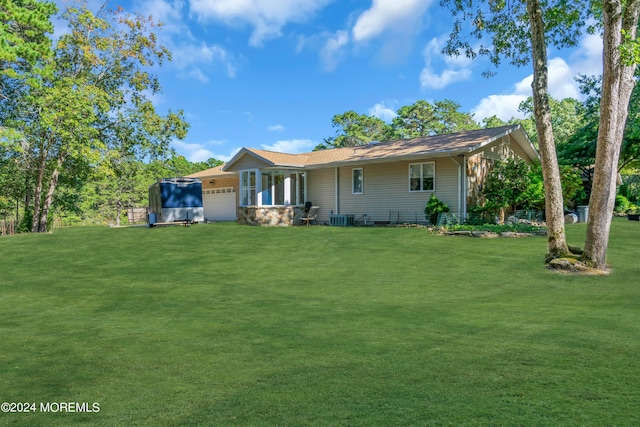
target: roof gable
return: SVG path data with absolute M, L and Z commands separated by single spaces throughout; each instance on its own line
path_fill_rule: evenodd
M 300 168 L 305 166 L 306 154 L 290 154 L 250 148 L 242 148 L 229 162 L 224 165 L 223 170 L 230 171 L 238 169 L 236 165 L 240 164 L 248 158 L 253 162 L 258 161 L 265 164 L 266 167 L 293 167 Z

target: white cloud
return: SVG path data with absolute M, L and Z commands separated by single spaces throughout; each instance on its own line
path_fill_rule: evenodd
M 355 43 L 357 48 L 361 48 L 370 43 L 375 43 L 377 47 L 377 60 L 388 65 L 404 63 L 413 53 L 413 43 L 415 38 L 422 30 L 428 17 L 425 13 L 433 0 L 373 0 L 371 7 L 358 16 L 355 23 L 351 29 L 352 39 Z
M 261 147 L 266 150 L 293 154 L 307 152 L 311 151 L 318 144 L 312 140 L 306 139 L 295 139 L 293 140 L 282 140 L 278 141 L 272 145 L 262 144 Z
M 451 84 L 460 81 L 468 79 L 471 75 L 471 70 L 467 69 L 459 70 L 454 70 L 448 69 L 443 71 L 439 74 L 434 73 L 430 68 L 424 68 L 420 74 L 420 83 L 422 89 L 442 89 Z
M 575 79 L 579 74 L 592 75 L 602 73 L 602 39 L 596 35 L 587 35 L 582 39 L 578 48 L 569 58 L 569 62 L 559 57 L 555 57 L 549 60 L 548 67 L 548 83 L 550 95 L 555 99 L 574 98 L 580 100 L 584 98 L 579 91 L 579 86 Z M 472 109 L 476 120 L 480 121 L 484 118 L 495 115 L 506 121 L 513 117 L 522 118 L 522 113 L 518 112 L 518 107 L 521 101 L 532 95 L 532 87 L 533 75 L 531 74 L 515 84 L 511 93 L 500 95 L 494 94 L 482 99 L 477 106 Z
M 174 140 L 172 144 L 174 148 L 188 160 L 192 162 L 196 162 L 208 160 L 210 158 L 214 157 L 214 153 L 207 149 L 206 149 L 204 145 L 195 143 L 189 143 L 182 141 L 178 140 Z
M 443 36 L 439 38 L 433 38 L 425 47 L 423 51 L 425 61 L 425 65 L 421 72 L 419 77 L 420 85 L 423 90 L 430 89 L 442 89 L 453 83 L 468 79 L 471 75 L 471 68 L 472 61 L 465 57 L 451 57 L 443 55 L 441 52 L 447 36 Z M 435 71 L 435 67 L 434 62 L 443 61 L 446 68 L 439 73 Z
M 190 10 L 204 20 L 209 19 L 217 20 L 229 25 L 248 24 L 254 28 L 249 40 L 251 46 L 262 46 L 266 40 L 280 37 L 282 28 L 290 22 L 303 22 L 313 15 L 332 0 L 190 0 Z
M 333 34 L 326 34 L 327 39 L 324 45 L 319 52 L 319 56 L 322 64 L 325 71 L 334 71 L 337 66 L 338 59 L 343 53 L 343 49 L 349 41 L 349 36 L 347 31 L 340 30 Z
M 133 8 L 137 10 L 143 15 L 152 15 L 154 21 L 162 23 L 162 27 L 156 32 L 159 43 L 166 46 L 172 53 L 172 60 L 171 65 L 182 71 L 181 75 L 193 78 L 205 84 L 209 82 L 209 75 L 216 69 L 222 69 L 230 79 L 236 76 L 240 61 L 237 57 L 220 45 L 207 43 L 199 40 L 193 35 L 189 26 L 185 19 L 186 5 L 185 0 L 141 0 L 133 4 Z M 198 67 L 198 65 L 206 65 L 206 67 Z
M 284 126 L 280 124 L 275 124 L 277 125 L 268 126 L 267 129 L 268 131 L 273 132 L 281 132 L 285 130 L 285 128 Z
M 602 39 L 600 35 L 595 34 L 593 35 L 586 35 L 581 41 L 579 47 L 571 57 L 570 60 L 573 68 L 581 74 L 588 75 L 598 75 L 602 74 L 602 69 L 603 65 L 602 61 L 603 43 Z
M 323 70 L 330 72 L 335 71 L 339 62 L 345 55 L 345 51 L 349 44 L 350 40 L 349 32 L 345 30 L 338 30 L 334 32 L 325 31 L 310 36 L 300 35 L 296 36 L 296 43 L 295 52 L 299 53 L 305 50 L 310 51 L 317 51 L 320 62 L 322 66 Z
M 229 141 L 223 140 L 211 140 L 207 142 L 207 144 L 217 146 L 221 146 L 227 143 Z
M 188 160 L 192 162 L 206 161 L 211 158 L 214 158 L 225 162 L 230 160 L 240 149 L 241 147 L 233 148 L 229 154 L 221 154 L 211 150 L 209 147 L 212 146 L 218 147 L 223 145 L 229 141 L 221 140 L 211 140 L 204 143 L 190 143 L 179 140 L 174 140 L 172 143 L 173 148 L 180 154 L 184 156 Z
M 216 45 L 208 45 L 203 42 L 198 45 L 194 44 L 182 44 L 174 49 L 173 62 L 178 69 L 186 69 L 195 64 L 203 64 L 207 65 L 214 64 L 219 64 L 225 70 L 226 74 L 229 78 L 235 78 L 238 65 L 233 57 L 228 51 L 221 47 Z M 201 76 L 200 80 L 204 82 L 208 82 L 208 78 L 200 71 Z
M 573 67 L 566 63 L 564 59 L 560 58 L 554 58 L 549 60 L 548 67 L 549 78 L 548 82 L 549 88 L 549 92 L 552 97 L 557 99 L 572 98 L 578 99 L 581 98 L 575 78 L 576 74 L 582 71 Z
M 422 15 L 431 4 L 431 0 L 374 0 L 371 8 L 362 13 L 357 20 L 352 30 L 354 41 L 359 42 L 369 40 L 378 36 L 385 32 L 390 31 L 398 33 L 414 33 L 418 28 L 421 22 Z
M 391 120 L 397 116 L 396 112 L 392 109 L 386 106 L 384 102 L 376 104 L 368 110 L 368 114 L 371 116 L 377 117 L 387 122 L 391 121 Z
M 209 80 L 207 76 L 198 68 L 193 68 L 188 74 L 189 77 L 197 80 L 205 84 L 209 82 Z
M 527 95 L 511 94 L 509 95 L 491 95 L 482 99 L 478 105 L 471 110 L 475 120 L 480 122 L 485 118 L 490 117 L 494 115 L 503 120 L 506 121 L 513 117 L 520 118 L 524 118 L 523 113 L 519 112 L 518 108 L 521 102 L 527 99 Z
M 158 35 L 162 37 L 165 35 L 170 35 L 191 36 L 188 26 L 184 23 L 183 16 L 183 12 L 185 5 L 184 1 L 180 0 L 169 1 L 161 0 L 142 0 L 134 8 L 143 10 L 145 15 L 149 13 L 153 18 L 156 23 L 162 23 L 162 28 Z
M 235 147 L 228 153 L 230 154 L 214 154 L 214 156 L 213 157 L 224 162 L 227 162 L 232 158 L 240 151 L 242 147 Z

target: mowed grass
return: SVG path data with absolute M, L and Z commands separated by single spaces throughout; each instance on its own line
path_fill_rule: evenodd
M 434 236 L 420 229 L 310 227 L 262 228 L 224 224 L 160 228 L 69 228 L 45 235 L 23 235 L 0 238 L 0 402 L 49 402 L 98 402 L 99 413 L 0 413 L 0 425 L 49 426 L 87 425 L 94 426 L 273 425 L 292 426 L 527 425 L 640 425 L 640 224 L 615 218 L 608 257 L 614 271 L 607 277 L 578 277 L 547 272 L 543 266 L 545 238 L 485 239 Z M 571 244 L 582 245 L 586 229 L 580 224 L 567 226 Z

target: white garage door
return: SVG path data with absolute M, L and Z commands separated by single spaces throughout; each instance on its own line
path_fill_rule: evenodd
M 203 198 L 204 216 L 207 221 L 236 221 L 236 193 L 234 187 L 227 187 L 225 188 L 219 188 L 203 190 Z

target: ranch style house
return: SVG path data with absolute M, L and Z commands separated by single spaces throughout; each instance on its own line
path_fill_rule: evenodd
M 447 204 L 451 212 L 464 219 L 468 207 L 481 201 L 481 190 L 485 177 L 497 160 L 516 156 L 531 164 L 540 157 L 520 124 L 500 127 L 386 142 L 372 143 L 362 146 L 321 150 L 298 154 L 290 154 L 243 147 L 227 164 L 188 175 L 202 181 L 204 215 L 207 221 L 237 221 L 242 224 L 261 225 L 291 225 L 298 223 L 306 205 L 317 206 L 317 223 L 333 224 L 335 220 L 360 223 L 384 223 L 424 221 L 424 209 L 431 194 Z

